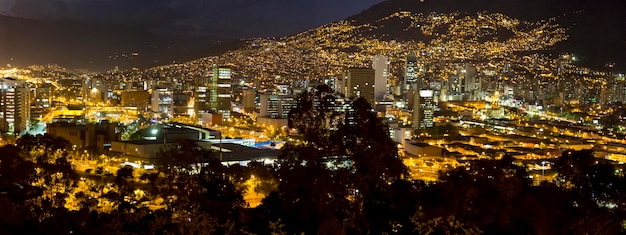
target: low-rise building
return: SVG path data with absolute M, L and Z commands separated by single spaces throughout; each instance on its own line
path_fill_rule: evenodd
M 116 134 L 116 124 L 106 121 L 102 121 L 99 123 L 95 123 L 81 124 L 60 122 L 47 124 L 46 133 L 56 137 L 61 137 L 67 139 L 73 147 L 80 149 L 81 148 L 87 148 L 91 147 L 95 148 L 102 149 L 112 141 L 117 139 Z
M 154 140 L 136 140 L 134 141 L 112 141 L 110 151 L 123 154 L 128 158 L 127 160 L 131 162 L 152 162 L 156 158 L 158 153 L 164 149 L 173 145 L 172 143 L 166 143 Z
M 424 143 L 413 142 L 411 143 L 407 143 L 404 150 L 409 154 L 416 156 L 440 157 L 442 157 L 444 152 L 442 148 Z

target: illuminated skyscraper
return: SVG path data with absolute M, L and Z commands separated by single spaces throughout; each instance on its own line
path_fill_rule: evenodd
M 196 85 L 194 95 L 195 101 L 194 106 L 195 110 L 194 111 L 195 115 L 198 119 L 198 121 L 201 121 L 203 114 L 209 112 L 216 109 L 216 107 L 211 107 L 211 104 L 218 104 L 217 103 L 217 94 L 215 89 L 213 94 L 211 93 L 212 89 L 210 89 L 212 84 L 212 77 L 210 73 L 208 73 L 196 80 Z M 209 101 L 212 99 L 215 101 L 213 103 Z
M 225 119 L 230 117 L 232 92 L 231 83 L 231 69 L 227 67 L 221 67 L 214 65 L 211 71 L 211 73 L 207 74 L 198 80 L 194 96 L 195 96 L 195 113 L 198 118 L 201 118 L 203 113 L 217 113 L 222 114 Z
M 421 87 L 421 82 L 417 75 L 418 71 L 417 57 L 414 53 L 410 53 L 406 58 L 404 82 L 403 91 L 403 93 L 406 97 L 408 91 L 412 89 L 415 90 L 419 90 Z M 408 97 L 405 98 L 408 100 Z
M 417 129 L 420 128 L 421 124 L 423 110 L 422 110 L 422 100 L 420 95 L 420 91 L 422 88 L 423 79 L 419 75 L 419 66 L 417 62 L 417 57 L 414 53 L 410 53 L 406 58 L 405 71 L 405 77 L 403 90 L 403 94 L 408 105 L 408 107 L 413 113 L 413 119 L 412 126 Z
M 420 90 L 419 95 L 420 93 L 420 111 L 421 109 L 420 118 L 420 128 L 424 129 L 433 127 L 434 121 L 433 122 L 434 108 L 434 91 L 432 90 Z
M 29 119 L 30 121 L 30 105 L 29 94 L 30 90 L 26 82 L 17 80 L 10 78 L 0 78 L 0 133 L 18 134 L 23 131 L 27 130 Z
M 213 70 L 213 82 L 217 82 L 217 113 L 222 114 L 224 119 L 230 118 L 231 107 L 232 91 L 231 85 L 232 81 L 231 74 L 231 69 L 227 67 L 219 67 L 216 65 L 214 65 Z
M 389 66 L 390 64 L 388 57 L 384 56 L 377 55 L 373 57 L 372 63 L 373 63 L 372 67 L 375 71 L 375 85 L 374 89 L 375 99 L 378 101 L 383 100 L 386 93 L 387 93 L 388 89 Z
M 434 109 L 434 90 L 420 90 L 417 95 L 418 102 L 416 99 L 413 111 L 413 119 L 412 123 L 413 128 L 418 129 L 424 129 L 433 127 L 434 123 L 433 121 Z

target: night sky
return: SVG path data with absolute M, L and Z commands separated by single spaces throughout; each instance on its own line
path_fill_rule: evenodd
M 112 24 L 120 24 L 133 27 L 140 27 L 158 34 L 193 35 L 219 35 L 227 37 L 242 37 L 281 36 L 295 33 L 321 25 L 343 19 L 354 14 L 358 13 L 383 0 L 0 0 L 0 14 L 11 16 L 43 20 L 66 20 L 93 23 Z

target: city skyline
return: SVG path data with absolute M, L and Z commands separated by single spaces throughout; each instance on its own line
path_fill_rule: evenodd
M 388 0 L 347 18 L 281 37 L 259 37 L 229 41 L 192 36 L 206 27 L 185 28 L 212 17 L 224 17 L 239 9 L 287 11 L 296 5 L 305 11 L 340 8 L 351 1 L 315 8 L 310 1 L 155 1 L 149 7 L 140 2 L 95 2 L 83 0 L 23 1 L 0 0 L 0 7 L 12 6 L 12 13 L 39 19 L 29 20 L 0 16 L 0 45 L 0 209 L 0 234 L 405 234 L 622 234 L 626 233 L 626 81 L 621 53 L 624 32 L 618 17 L 624 15 L 617 4 L 603 0 L 598 4 L 572 0 L 570 5 L 559 5 L 566 0 L 495 1 L 491 0 Z M 190 20 L 172 32 L 181 36 L 162 41 L 148 28 L 160 24 L 164 12 L 172 11 L 171 23 Z M 205 18 L 195 13 L 178 19 L 177 13 L 205 12 L 208 6 L 222 6 L 224 11 Z M 172 58 L 180 51 L 210 44 L 212 49 Z M 300 12 L 296 9 L 280 17 L 283 24 L 301 25 L 289 20 Z M 51 10 L 40 15 L 30 4 L 38 3 Z M 123 20 L 124 25 L 95 27 L 92 20 L 107 24 Z M 70 64 L 92 64 L 95 69 L 73 69 Z M 264 22 L 248 25 L 254 30 L 264 30 Z M 247 20 L 265 15 L 275 11 L 252 13 Z M 111 13 L 112 19 L 102 20 L 100 14 Z M 66 25 L 57 19 L 77 20 Z M 219 27 L 232 27 L 243 20 Z

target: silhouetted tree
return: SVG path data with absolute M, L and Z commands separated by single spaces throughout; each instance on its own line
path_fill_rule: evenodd
M 400 222 L 397 216 L 400 212 L 389 202 L 398 199 L 401 195 L 388 193 L 397 187 L 401 187 L 403 179 L 407 174 L 407 170 L 399 158 L 396 144 L 389 138 L 387 127 L 378 119 L 365 99 L 360 98 L 351 102 L 351 107 L 344 117 L 346 119 L 334 129 L 327 128 L 324 121 L 328 116 L 324 103 L 315 109 L 311 95 L 305 94 L 300 97 L 299 109 L 292 113 L 292 117 L 299 121 L 296 128 L 302 133 L 305 143 L 300 145 L 287 145 L 283 147 L 277 174 L 281 181 L 278 193 L 269 195 L 274 199 L 264 201 L 264 206 L 273 211 L 280 211 L 282 221 L 286 223 L 286 231 L 293 233 L 303 232 L 308 233 L 351 231 L 358 233 L 380 233 L 392 231 L 393 225 Z M 408 214 L 413 214 L 414 209 L 410 208 Z
M 557 183 L 559 184 L 563 183 L 569 185 L 568 188 L 577 185 L 586 184 L 587 179 L 586 172 L 595 164 L 595 160 L 593 156 L 593 152 L 589 150 L 582 151 L 568 151 L 564 152 L 560 158 L 558 158 L 554 165 L 554 168 L 558 173 Z

